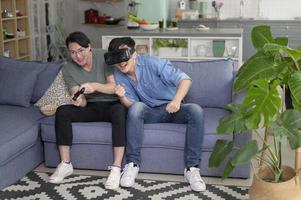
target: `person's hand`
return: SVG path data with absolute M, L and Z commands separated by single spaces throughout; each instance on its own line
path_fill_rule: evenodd
M 85 88 L 84 93 L 85 94 L 90 94 L 95 92 L 95 84 L 93 83 L 87 82 L 89 83 L 85 83 L 81 85 L 80 86 L 79 90 L 83 88 Z
M 85 100 L 84 98 L 85 98 L 83 94 L 80 94 L 76 100 L 74 100 L 76 101 L 72 100 L 72 104 L 75 106 L 79 107 L 83 105 Z
M 166 107 L 166 111 L 169 113 L 174 113 L 178 111 L 179 111 L 181 103 L 180 101 L 172 100 L 172 101 L 168 103 Z
M 118 97 L 123 98 L 124 97 L 126 92 L 125 93 L 125 89 L 123 85 L 117 84 L 119 85 L 116 85 L 115 89 L 115 93 Z

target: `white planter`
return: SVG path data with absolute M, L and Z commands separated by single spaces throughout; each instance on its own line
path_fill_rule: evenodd
M 160 47 L 162 48 L 158 48 L 158 53 L 159 57 L 180 57 L 182 56 L 182 52 L 183 48 L 167 47 Z

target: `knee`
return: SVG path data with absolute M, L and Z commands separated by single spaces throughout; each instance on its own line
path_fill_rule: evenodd
M 129 107 L 128 113 L 128 117 L 131 118 L 139 118 L 143 116 L 146 106 L 144 103 L 140 102 L 137 102 L 135 103 Z
M 121 104 L 118 103 L 118 104 L 113 105 L 112 109 L 111 111 L 114 116 L 114 114 L 116 115 L 120 115 L 124 116 L 126 112 L 126 108 Z
M 196 119 L 200 120 L 201 118 L 201 121 L 204 117 L 204 112 L 202 108 L 197 104 L 188 104 L 188 105 L 187 109 L 189 114 L 192 118 L 192 119 Z
M 56 119 L 63 118 L 63 119 L 67 117 L 65 116 L 69 116 L 68 115 L 70 108 L 72 105 L 61 105 L 63 106 L 59 106 L 56 111 L 55 115 Z

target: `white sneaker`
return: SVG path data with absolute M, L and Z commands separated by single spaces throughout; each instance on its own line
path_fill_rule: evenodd
M 190 183 L 190 186 L 193 191 L 197 191 L 198 192 L 207 190 L 206 189 L 206 185 L 204 181 L 202 179 L 200 175 L 200 170 L 199 168 L 191 167 L 190 166 L 190 170 L 187 170 L 187 168 L 185 168 L 184 173 L 185 180 Z
M 138 176 L 139 168 L 138 166 L 134 166 L 134 163 L 132 162 L 127 164 L 126 164 L 123 170 L 122 175 L 120 182 L 120 185 L 123 187 L 131 187 L 133 186 L 135 182 L 135 178 Z
M 113 190 L 118 188 L 119 186 L 121 175 L 121 171 L 120 167 L 114 166 L 110 166 L 109 169 L 111 170 L 109 175 L 105 184 L 105 188 L 108 189 L 109 189 Z
M 71 163 L 69 163 L 69 164 L 62 161 L 57 167 L 54 173 L 49 177 L 49 181 L 50 183 L 54 183 L 57 184 L 62 183 L 63 179 L 72 174 L 73 172 L 73 167 Z

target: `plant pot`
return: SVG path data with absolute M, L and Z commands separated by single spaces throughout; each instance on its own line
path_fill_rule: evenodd
M 270 180 L 272 176 L 271 172 L 268 167 L 264 166 L 257 172 L 257 173 L 253 178 L 253 182 L 250 188 L 249 189 L 249 194 L 250 200 L 283 200 L 287 199 L 288 200 L 300 200 L 301 198 L 301 191 L 299 185 L 299 177 L 296 173 L 294 169 L 288 166 L 284 166 L 281 168 L 285 171 L 283 171 L 284 182 L 276 183 L 264 181 L 266 180 Z
M 180 57 L 182 56 L 182 52 L 183 48 L 169 47 L 160 47 L 162 48 L 158 48 L 158 55 L 161 57 Z

